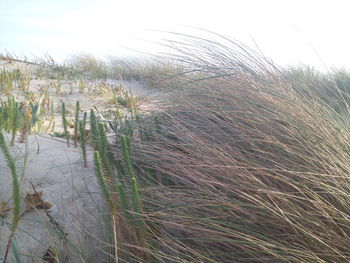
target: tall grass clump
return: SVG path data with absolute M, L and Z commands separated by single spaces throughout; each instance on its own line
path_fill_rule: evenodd
M 134 148 L 138 177 L 147 178 L 146 169 L 155 171 L 157 177 L 166 178 L 167 185 L 161 179 L 143 189 L 143 217 L 153 234 L 148 240 L 157 248 L 151 251 L 156 262 L 350 262 L 349 246 L 350 226 L 350 142 L 348 118 L 319 97 L 297 91 L 283 71 L 259 53 L 239 43 L 223 38 L 216 41 L 187 36 L 184 40 L 173 43 L 177 52 L 175 57 L 205 77 L 184 85 L 166 103 L 165 113 L 156 117 L 161 132 L 155 133 L 152 141 L 138 140 Z
M 148 86 L 152 88 L 158 87 L 159 82 L 173 77 L 177 75 L 183 74 L 185 70 L 179 61 L 168 58 L 162 57 L 141 57 L 137 58 L 129 57 L 111 57 L 109 60 L 108 66 L 110 74 L 113 77 L 126 80 L 137 80 L 142 82 Z
M 94 79 L 106 79 L 108 75 L 108 71 L 107 67 L 106 62 L 103 61 L 98 59 L 91 55 L 87 54 L 79 54 L 70 58 L 70 62 L 71 66 L 77 73 L 78 74 L 83 75 L 89 78 Z
M 116 130 L 118 151 L 113 150 L 107 137 L 106 125 L 96 115 L 92 109 L 90 115 L 90 127 L 91 141 L 95 149 L 94 158 L 95 173 L 99 184 L 101 193 L 108 205 L 109 210 L 106 219 L 109 221 L 111 228 L 109 232 L 112 235 L 107 237 L 106 243 L 110 244 L 108 253 L 111 258 L 129 262 L 149 262 L 150 254 L 146 251 L 150 248 L 147 242 L 147 229 L 142 217 L 143 211 L 142 189 L 143 185 L 139 183 L 131 155 L 130 138 Z M 80 135 L 82 151 L 84 152 L 84 145 L 83 141 L 85 137 Z M 80 133 L 83 134 L 83 121 L 80 121 Z M 121 125 L 115 123 L 110 126 Z

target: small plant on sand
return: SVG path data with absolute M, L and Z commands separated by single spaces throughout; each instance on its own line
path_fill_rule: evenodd
M 65 104 L 66 103 L 62 102 L 61 107 L 62 123 L 64 131 L 65 137 L 67 142 L 67 146 L 70 147 L 69 132 L 67 128 L 66 110 Z
M 99 184 L 101 189 L 102 194 L 106 202 L 111 210 L 113 209 L 114 205 L 113 205 L 111 197 L 109 191 L 107 187 L 103 173 L 102 166 L 102 162 L 100 156 L 100 154 L 97 150 L 96 152 L 95 150 L 94 155 L 95 173 Z
M 105 174 L 105 176 L 111 180 L 113 180 L 111 176 L 112 176 L 112 172 L 114 167 L 113 162 L 114 158 L 110 148 L 106 133 L 105 127 L 104 127 L 103 123 L 99 122 L 97 123 L 98 129 L 98 150 L 100 153 L 101 158 Z
M 11 134 L 11 139 L 10 144 L 14 146 L 15 139 L 18 132 L 20 132 L 20 137 L 19 142 L 24 142 L 25 137 L 33 132 L 39 133 L 41 129 L 43 122 L 43 118 L 45 113 L 44 104 L 44 94 L 39 99 L 33 98 L 32 100 L 28 100 L 24 99 L 23 101 L 19 102 L 12 96 L 7 99 L 7 101 L 2 101 L 0 98 L 0 126 L 7 132 Z
M 132 177 L 130 181 L 131 187 L 131 196 L 132 206 L 134 214 L 136 224 L 140 225 L 142 221 L 140 216 L 142 211 L 141 198 L 140 199 L 139 187 L 137 183 L 137 181 L 135 177 Z
M 58 97 L 62 95 L 63 94 L 62 87 L 62 81 L 59 79 L 55 80 L 57 81 L 52 81 L 51 84 L 51 86 L 53 86 L 55 90 L 56 96 Z
M 41 129 L 43 123 L 42 116 L 44 112 L 43 103 L 44 105 L 45 94 L 43 94 L 36 102 L 32 101 L 30 102 L 31 116 L 32 121 L 31 126 L 34 130 L 35 132 L 40 133 Z
M 14 97 L 10 97 L 7 102 L 8 108 L 8 122 L 7 127 L 11 134 L 11 141 L 10 143 L 12 147 L 14 144 L 15 139 L 17 131 L 19 130 L 20 124 L 20 111 L 19 104 L 15 99 Z
M 77 147 L 77 143 L 79 127 L 78 128 L 79 124 L 79 118 L 80 104 L 78 100 L 76 103 L 75 114 L 74 131 L 74 146 Z
M 5 95 L 10 96 L 12 95 L 14 87 L 14 82 L 15 76 L 14 71 L 10 72 L 9 72 L 4 69 L 2 70 L 0 70 L 0 92 L 3 92 Z
M 112 230 L 114 239 L 113 238 L 114 246 L 113 245 L 114 253 L 114 259 L 117 263 L 118 261 L 118 244 L 116 231 L 116 214 L 117 212 L 115 204 L 112 199 L 110 192 L 106 183 L 106 179 L 103 173 L 102 164 L 102 163 L 99 152 L 95 150 L 94 155 L 95 173 L 103 196 L 108 207 L 110 212 Z M 112 257 L 112 255 L 109 256 Z
M 135 178 L 135 173 L 130 157 L 130 141 L 128 137 L 124 135 L 121 135 L 120 137 L 120 141 L 122 153 L 124 164 L 126 168 L 128 174 L 130 178 Z
M 82 77 L 79 81 L 79 87 L 78 85 L 79 89 L 79 91 L 81 94 L 85 94 L 84 93 L 87 87 L 87 83 Z
M 55 127 L 55 112 L 53 100 L 51 100 L 50 113 L 50 118 L 49 123 L 46 128 L 45 133 L 48 133 L 51 128 L 51 132 L 53 132 Z
M 118 186 L 119 202 L 120 207 L 123 213 L 125 218 L 128 220 L 132 219 L 131 218 L 130 214 L 129 209 L 128 199 L 125 192 L 125 188 L 124 184 L 120 183 L 118 183 Z
M 91 109 L 90 112 L 90 131 L 91 141 L 94 148 L 96 150 L 98 146 L 98 136 L 99 138 L 98 132 L 97 121 L 95 113 L 93 109 Z
M 31 80 L 31 76 L 30 72 L 22 73 L 22 72 L 18 70 L 19 74 L 18 80 L 17 81 L 18 89 L 22 91 L 23 92 L 28 92 L 30 85 Z
M 87 162 L 86 145 L 85 128 L 85 123 L 82 119 L 80 122 L 79 120 L 79 134 L 80 144 L 82 152 L 82 156 L 84 165 L 84 167 L 87 167 Z M 86 115 L 86 112 L 83 114 Z

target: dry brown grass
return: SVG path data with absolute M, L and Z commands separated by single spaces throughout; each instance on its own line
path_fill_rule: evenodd
M 281 71 L 262 56 L 236 42 L 216 42 L 188 37 L 186 48 L 182 42 L 177 50 L 182 62 L 187 62 L 197 71 L 208 77 L 196 82 L 192 81 L 173 95 L 177 98 L 166 102 L 168 107 L 165 113 L 159 115 L 160 132 L 154 132 L 154 140 L 150 142 L 139 142 L 134 158 L 149 185 L 144 192 L 145 220 L 152 225 L 157 237 L 153 242 L 157 244 L 153 253 L 158 262 L 350 262 L 349 248 L 350 183 L 349 148 L 350 142 L 349 127 L 343 116 L 317 97 L 312 98 L 293 89 L 290 82 Z M 158 182 L 158 186 L 154 186 L 154 181 Z

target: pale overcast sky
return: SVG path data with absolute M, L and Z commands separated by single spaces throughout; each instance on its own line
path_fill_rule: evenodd
M 303 63 L 322 67 L 317 52 L 327 66 L 350 67 L 350 2 L 337 0 L 330 1 L 298 0 L 203 0 L 199 1 L 195 0 L 126 0 L 17 0 L 0 0 L 0 50 L 7 50 L 11 52 L 40 55 L 48 51 L 57 61 L 77 52 L 87 52 L 98 56 L 131 54 L 130 48 L 145 52 L 156 52 L 160 47 L 150 42 L 162 38 L 162 34 L 156 34 L 147 30 L 177 31 L 182 33 L 193 32 L 190 27 L 201 27 L 239 40 L 249 45 L 254 45 L 254 40 L 265 54 L 281 65 Z

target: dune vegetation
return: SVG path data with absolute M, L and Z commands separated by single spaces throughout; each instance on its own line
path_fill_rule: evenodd
M 350 234 L 350 164 L 350 132 L 349 109 L 350 73 L 345 70 L 334 70 L 324 73 L 307 66 L 280 68 L 260 53 L 238 42 L 221 37 L 215 41 L 184 35 L 181 41 L 171 42 L 173 53 L 155 59 L 135 59 L 113 58 L 103 61 L 87 55 L 78 55 L 65 64 L 35 63 L 39 67 L 32 74 L 17 70 L 0 72 L 0 140 L 0 145 L 13 176 L 13 193 L 10 201 L 0 200 L 0 219 L 12 227 L 7 246 L 0 257 L 5 263 L 12 255 L 14 262 L 25 262 L 26 258 L 12 242 L 16 235 L 16 226 L 21 220 L 19 213 L 21 195 L 17 175 L 11 153 L 15 140 L 25 143 L 28 136 L 47 133 L 54 137 L 63 137 L 67 147 L 81 147 L 81 167 L 93 167 L 100 194 L 104 201 L 105 234 L 103 238 L 105 262 L 189 262 L 350 262 L 348 242 Z M 148 98 L 139 98 L 126 89 L 109 83 L 109 79 L 135 80 L 157 94 Z M 50 248 L 43 262 L 67 262 L 60 260 L 61 247 Z M 88 97 L 100 97 L 101 103 L 92 107 L 81 97 L 74 97 L 74 102 L 67 103 L 66 98 L 76 93 Z M 48 84 L 35 93 L 28 85 L 32 78 L 42 79 Z M 88 162 L 87 149 L 91 149 L 93 161 Z M 71 262 L 89 262 L 82 257 Z M 142 107 L 145 101 L 153 107 Z

